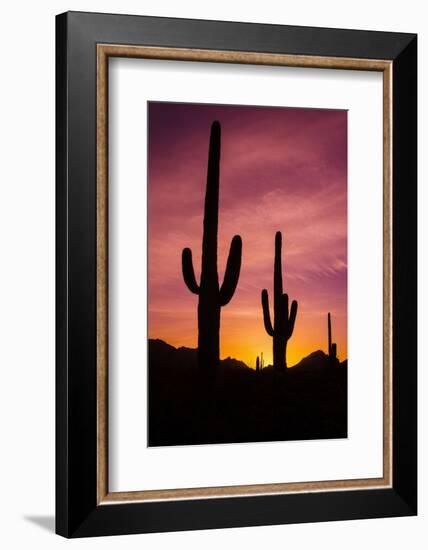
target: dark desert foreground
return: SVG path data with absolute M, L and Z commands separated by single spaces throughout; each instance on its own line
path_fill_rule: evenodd
M 285 372 L 276 372 L 270 365 L 257 373 L 242 362 L 230 358 L 220 361 L 215 378 L 208 383 L 199 377 L 197 365 L 197 349 L 175 348 L 160 340 L 149 340 L 149 446 L 279 441 L 334 438 L 347 438 L 347 362 L 331 364 L 327 355 L 321 351 L 316 351 Z

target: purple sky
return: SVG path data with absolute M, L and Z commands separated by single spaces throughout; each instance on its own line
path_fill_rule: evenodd
M 288 345 L 288 364 L 292 365 L 314 350 L 327 348 L 327 311 L 332 312 L 333 334 L 341 360 L 347 357 L 347 111 L 332 110 L 162 103 L 149 102 L 149 337 L 162 339 L 173 345 L 197 347 L 197 296 L 190 293 L 183 281 L 181 270 L 181 253 L 184 246 L 192 249 L 197 280 L 199 281 L 203 214 L 210 123 L 219 119 L 222 129 L 219 226 L 219 275 L 221 284 L 232 236 L 239 233 L 243 240 L 243 256 L 241 274 L 236 292 L 230 303 L 222 309 L 221 334 L 221 357 L 233 356 L 254 367 L 255 357 L 263 351 L 268 364 L 272 359 L 272 340 L 264 330 L 260 300 L 261 289 L 268 288 L 270 300 L 272 296 L 275 231 L 281 230 L 283 237 L 283 265 L 284 291 L 300 303 L 294 333 Z

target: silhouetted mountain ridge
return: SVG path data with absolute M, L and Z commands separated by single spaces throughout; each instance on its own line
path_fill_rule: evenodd
M 160 339 L 149 339 L 149 344 L 150 364 L 163 370 L 169 370 L 172 368 L 179 368 L 184 370 L 193 371 L 197 369 L 197 349 L 184 347 L 177 348 Z M 221 371 L 228 369 L 232 370 L 247 371 L 254 371 L 242 361 L 231 357 L 225 359 L 220 360 L 219 369 Z
M 149 346 L 150 362 L 156 369 L 169 370 L 174 369 L 193 371 L 197 368 L 197 349 L 182 346 L 177 348 L 160 339 L 149 339 Z M 292 370 L 297 369 L 301 372 L 330 367 L 329 357 L 321 350 L 316 350 L 304 358 L 291 368 Z M 255 375 L 255 370 L 250 367 L 244 362 L 236 358 L 228 357 L 219 361 L 219 371 L 225 371 L 227 370 L 254 373 Z M 262 370 L 269 372 L 274 369 L 272 365 L 268 365 Z M 347 359 L 340 364 L 340 366 L 347 367 Z
M 321 350 L 316 350 L 305 357 L 299 362 L 293 366 L 293 369 L 305 370 L 325 368 L 330 366 L 329 359 L 328 355 Z
M 149 340 L 148 357 L 149 446 L 247 442 L 256 441 L 282 441 L 308 439 L 339 438 L 347 436 L 347 368 L 331 368 L 326 354 L 319 350 L 310 354 L 284 375 L 270 366 L 258 373 L 243 362 L 231 357 L 221 360 L 209 385 L 201 381 L 197 350 L 185 347 L 176 348 L 161 340 Z

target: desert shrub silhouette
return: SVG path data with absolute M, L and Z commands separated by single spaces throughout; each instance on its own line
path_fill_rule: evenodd
M 264 324 L 266 331 L 273 339 L 273 366 L 276 371 L 284 372 L 287 367 L 286 358 L 286 353 L 287 343 L 293 333 L 298 305 L 297 301 L 293 300 L 289 311 L 289 295 L 283 292 L 282 265 L 281 251 L 282 253 L 282 237 L 281 232 L 277 232 L 275 236 L 274 282 L 274 302 L 273 306 L 274 316 L 274 320 L 273 325 L 270 317 L 268 291 L 264 289 L 261 294 L 261 298 L 263 311 Z
M 227 305 L 233 296 L 237 285 L 240 273 L 242 252 L 242 238 L 238 235 L 234 236 L 231 243 L 223 284 L 219 287 L 219 280 L 217 262 L 218 230 L 219 188 L 221 135 L 221 129 L 219 121 L 214 121 L 211 127 L 208 162 L 203 228 L 202 259 L 200 285 L 196 281 L 192 258 L 192 253 L 189 248 L 185 248 L 182 253 L 182 269 L 184 281 L 191 292 L 199 296 L 198 309 L 198 360 L 199 370 L 210 376 L 214 373 L 219 363 L 220 347 L 219 339 L 221 307 Z

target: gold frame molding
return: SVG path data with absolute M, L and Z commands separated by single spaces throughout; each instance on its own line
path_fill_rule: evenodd
M 97 51 L 97 368 L 97 505 L 106 505 L 112 503 L 152 501 L 159 500 L 241 496 L 304 492 L 387 488 L 392 487 L 392 178 L 392 62 L 381 60 L 242 52 L 137 46 L 128 46 L 117 44 L 97 44 Z M 264 484 L 233 486 L 121 492 L 109 492 L 108 485 L 108 61 L 110 57 L 119 57 L 263 65 L 375 71 L 383 72 L 383 324 L 383 476 L 379 478 Z

